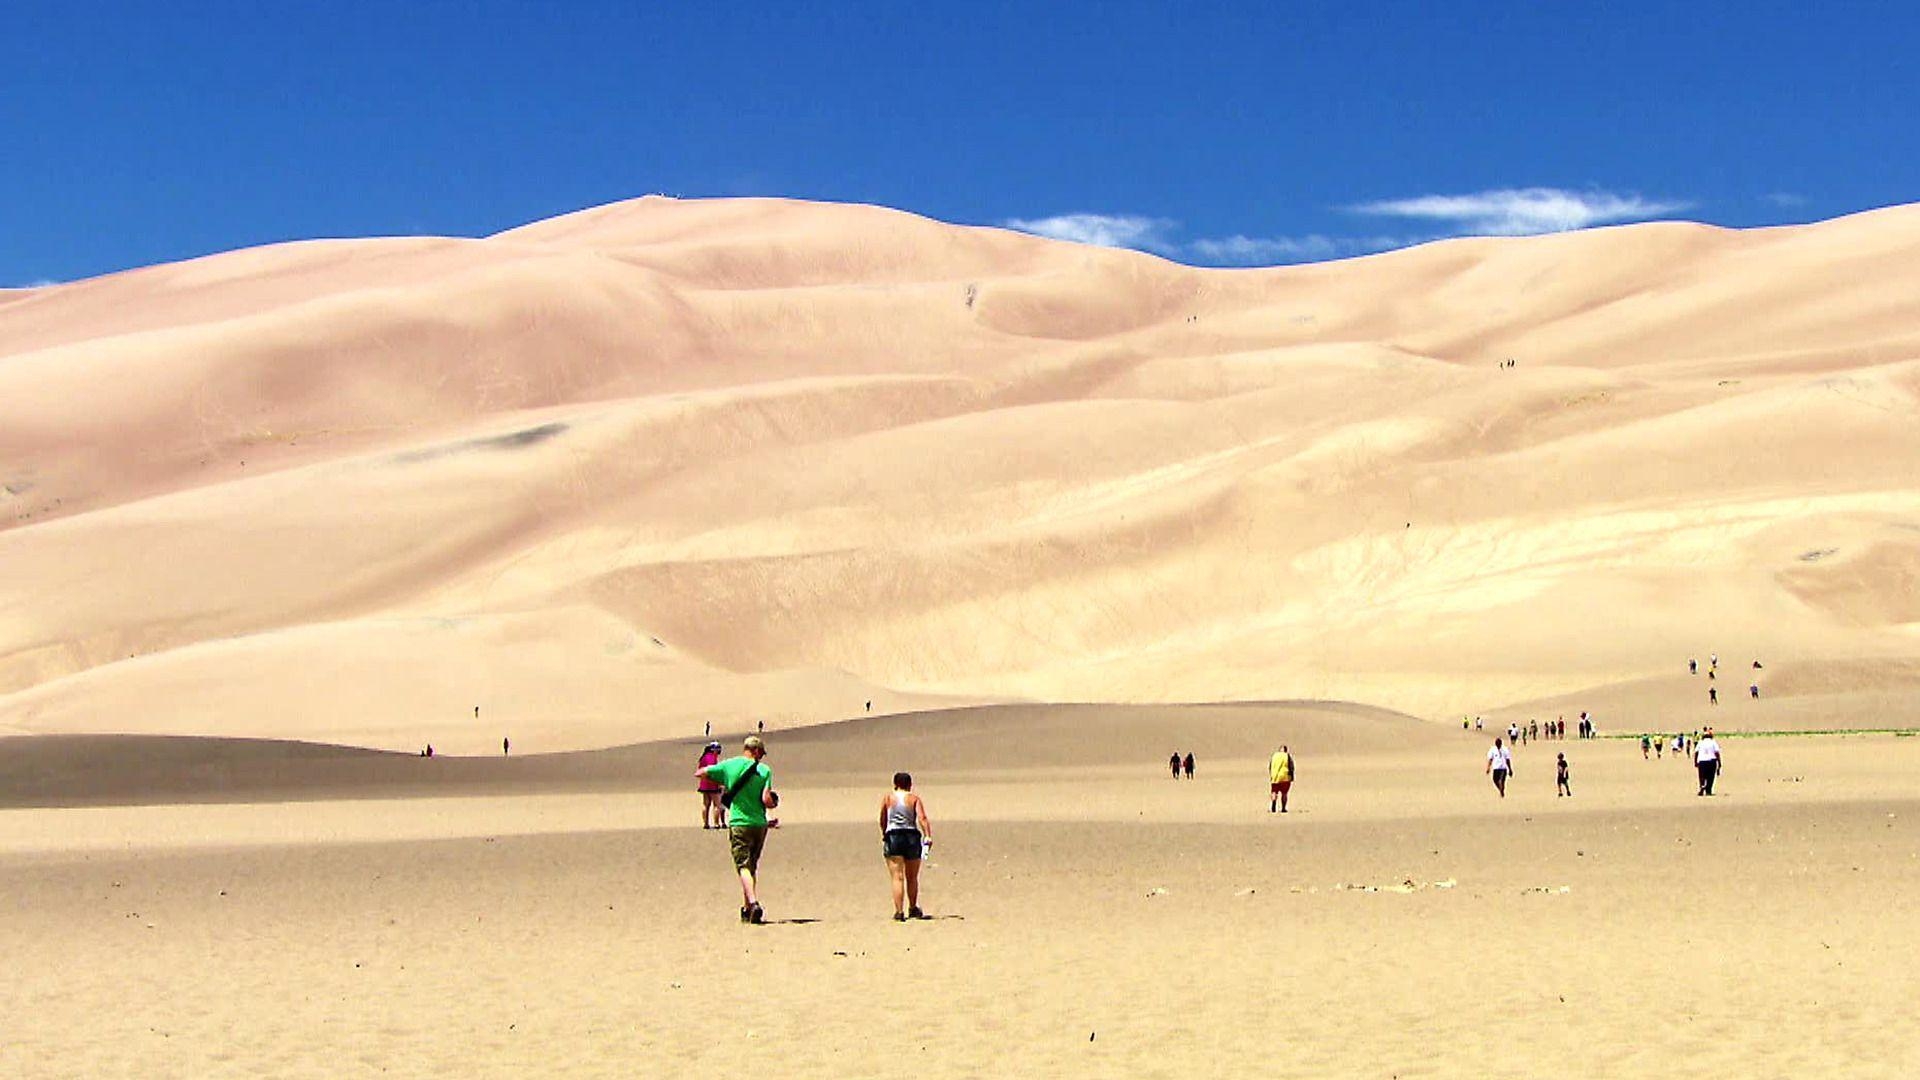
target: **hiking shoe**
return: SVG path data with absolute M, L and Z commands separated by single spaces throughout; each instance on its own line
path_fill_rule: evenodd
M 907 918 L 915 920 L 924 920 L 930 918 L 918 906 L 909 907 Z
M 907 921 L 907 915 L 901 912 L 896 911 L 892 917 L 893 921 L 899 922 L 903 922 Z
M 756 903 L 750 907 L 750 921 L 754 924 L 764 924 L 764 910 L 760 904 Z
M 740 922 L 747 923 L 751 921 L 751 907 L 743 905 L 740 910 Z

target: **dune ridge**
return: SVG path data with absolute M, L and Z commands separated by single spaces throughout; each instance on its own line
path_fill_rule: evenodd
M 242 251 L 0 296 L 0 732 L 199 734 L 482 753 L 508 731 L 528 750 L 597 748 L 687 734 L 708 719 L 762 716 L 782 726 L 980 702 L 1341 699 L 1439 718 L 1610 687 L 1677 727 L 1706 704 L 1697 682 L 1652 699 L 1630 689 L 1677 673 L 1688 655 L 1857 671 L 1884 703 L 1912 704 L 1920 608 L 1920 207 L 1896 207 L 1813 225 L 1742 231 L 1671 222 L 1529 238 L 1454 240 L 1362 259 L 1269 270 L 1210 270 L 864 206 L 646 197 L 474 239 L 326 240 Z M 1754 726 L 1871 720 L 1810 674 L 1738 715 Z

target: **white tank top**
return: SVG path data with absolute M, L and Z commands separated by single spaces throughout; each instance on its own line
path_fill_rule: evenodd
M 887 811 L 886 831 L 917 831 L 917 816 L 908 802 L 908 792 L 895 791 Z

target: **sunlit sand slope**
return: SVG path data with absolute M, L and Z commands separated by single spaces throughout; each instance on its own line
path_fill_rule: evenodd
M 782 725 L 979 701 L 1339 698 L 1438 718 L 1674 675 L 1712 650 L 1744 670 L 1758 656 L 1813 675 L 1832 663 L 1900 688 L 1920 640 L 1920 209 L 1897 208 L 1804 227 L 1739 232 L 1665 223 L 1523 239 L 1460 240 L 1346 262 L 1260 271 L 1209 270 L 857 205 L 647 199 L 586 211 L 479 240 L 425 238 L 285 244 L 0 296 L 0 731 L 262 735 L 479 753 L 510 732 L 529 750 L 613 745 L 763 717 Z M 1698 682 L 1675 685 L 1671 708 L 1707 708 Z

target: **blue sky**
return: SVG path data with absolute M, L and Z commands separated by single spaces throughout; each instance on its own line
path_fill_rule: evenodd
M 1289 262 L 1353 254 L 1444 235 L 1533 231 L 1667 216 L 1739 225 L 1808 221 L 1920 198 L 1920 8 L 1910 4 L 1014 4 L 656 5 L 643 2 L 103 3 L 13 0 L 0 31 L 0 285 L 62 280 L 282 239 L 412 233 L 479 235 L 562 212 L 641 194 L 784 196 L 883 203 L 940 218 L 1136 246 L 1198 264 Z

